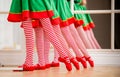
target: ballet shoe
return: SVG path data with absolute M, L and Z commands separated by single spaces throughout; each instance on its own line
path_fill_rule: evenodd
M 76 57 L 77 61 L 81 62 L 82 66 L 85 68 L 87 68 L 87 64 L 85 59 L 84 61 L 84 57 L 79 58 L 81 57 Z
M 46 68 L 46 66 L 41 66 L 38 64 L 36 64 L 35 69 L 36 70 L 45 70 Z
M 92 57 L 85 57 L 86 61 L 88 61 L 91 67 L 94 67 L 94 61 L 90 59 Z
M 72 70 L 72 66 L 70 61 L 68 57 L 64 57 L 64 58 L 59 57 L 58 59 L 59 61 L 64 63 L 65 64 L 68 71 L 71 71 Z
M 33 66 L 29 66 L 24 64 L 22 67 L 23 67 L 23 71 L 31 71 L 35 70 L 35 67 Z
M 78 71 L 80 68 L 79 63 L 75 58 L 71 58 L 73 59 L 70 59 L 71 63 L 73 63 L 73 64 Z
M 59 67 L 60 65 L 59 61 L 58 63 L 52 62 L 51 65 L 51 67 Z
M 46 64 L 45 66 L 46 68 L 50 68 L 51 66 L 51 64 Z

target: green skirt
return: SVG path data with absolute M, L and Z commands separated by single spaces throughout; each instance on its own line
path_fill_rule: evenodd
M 9 14 L 8 17 L 8 21 L 15 22 L 20 22 L 24 20 L 27 20 L 29 18 L 37 19 L 41 18 L 45 18 L 52 17 L 54 15 L 52 7 L 50 3 L 49 2 L 50 0 L 45 1 L 47 0 L 12 0 L 12 1 Z
M 62 20 L 61 19 L 58 12 L 57 12 L 54 1 L 52 0 L 49 1 L 49 2 L 52 7 L 54 14 L 50 19 L 51 20 L 51 24 L 54 26 L 60 24 Z M 42 26 L 39 20 L 35 19 L 33 19 L 32 22 L 33 28 L 42 27 Z
M 75 19 L 75 23 L 74 23 L 76 28 L 77 27 L 79 27 L 77 26 L 83 25 L 84 21 L 83 23 L 82 15 L 74 14 Z M 75 3 L 74 10 L 78 10 L 78 8 L 77 8 L 79 5 L 78 1 L 79 2 L 81 1 L 79 0 L 80 1 L 76 0 L 74 1 Z M 70 8 L 70 1 L 68 1 L 69 6 Z M 77 5 L 76 3 L 77 1 Z
M 53 9 L 54 14 L 55 15 L 50 18 L 51 20 L 51 22 L 53 26 L 56 25 L 60 24 L 62 20 L 61 19 L 59 14 L 56 8 L 54 0 L 50 0 L 50 3 Z
M 83 26 L 82 24 L 84 30 L 87 30 L 91 28 L 94 28 L 95 26 L 92 19 L 91 20 L 90 14 L 74 14 L 74 16 L 76 19 L 77 20 L 83 20 L 84 24 L 83 22 Z M 75 3 L 74 7 L 76 11 L 77 10 L 86 10 L 86 7 L 79 4 L 80 3 Z M 77 27 L 82 25 L 76 25 Z
M 54 3 L 59 14 L 62 21 L 61 20 L 60 26 L 63 27 L 68 26 L 76 21 L 75 20 L 75 19 L 71 11 L 67 2 L 67 0 L 54 0 Z

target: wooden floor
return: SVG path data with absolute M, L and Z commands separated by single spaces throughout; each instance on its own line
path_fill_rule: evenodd
M 36 72 L 36 70 L 32 72 L 15 72 L 8 70 L 10 71 L 0 71 L 0 77 L 120 77 L 120 66 L 96 66 L 93 68 L 89 68 L 85 69 L 81 68 L 81 70 L 75 70 L 75 68 L 72 68 L 74 69 L 70 72 L 69 72 L 66 70 L 64 65 L 61 65 L 60 67 L 45 69 L 47 70 L 37 70 Z

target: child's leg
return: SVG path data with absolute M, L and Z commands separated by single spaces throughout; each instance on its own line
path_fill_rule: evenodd
M 77 69 L 79 69 L 79 65 L 74 56 L 73 53 L 70 52 L 68 45 L 62 34 L 61 29 L 60 31 L 60 26 L 58 25 L 54 25 L 56 26 L 53 26 L 54 31 L 56 34 L 56 35 L 59 39 L 60 43 L 61 43 L 64 50 L 68 55 L 68 57 L 69 57 L 71 61 Z
M 96 39 L 92 30 L 91 28 L 89 31 L 92 39 L 97 49 L 101 49 L 101 47 Z
M 88 39 L 90 42 L 93 48 L 93 49 L 97 49 L 91 37 L 89 30 L 86 30 L 85 32 L 88 38 Z
M 76 28 L 78 33 L 79 33 L 79 35 L 82 40 L 84 44 L 87 49 L 92 49 L 93 48 L 90 42 L 87 37 L 86 33 L 84 31 L 82 26 L 80 26 Z
M 44 32 L 44 56 L 45 60 L 46 68 L 49 68 L 51 65 L 49 61 L 49 55 L 50 47 L 50 43 L 45 34 Z
M 59 62 L 58 57 L 59 59 L 59 55 L 56 49 L 54 47 L 54 61 L 52 62 L 58 63 Z
M 59 67 L 59 59 L 58 61 L 59 55 L 56 49 L 54 47 L 54 60 L 52 62 L 51 66 L 54 67 Z
M 77 31 L 74 26 L 74 24 L 71 24 L 69 27 L 69 28 L 74 39 L 77 45 L 82 52 L 85 56 L 89 56 L 89 55 L 84 44 L 79 36 L 78 32 Z
M 43 29 L 39 27 L 40 28 L 34 28 L 36 39 L 36 45 L 38 56 L 38 64 L 36 69 L 45 69 L 45 64 L 44 51 L 44 38 Z
M 45 33 L 47 37 L 49 40 L 57 50 L 61 58 L 62 58 L 65 60 L 63 61 L 66 65 L 67 70 L 68 68 L 68 71 L 71 71 L 72 69 L 72 67 L 69 59 L 65 51 L 64 51 L 62 46 L 59 40 L 58 39 L 58 38 L 54 32 L 54 31 L 49 18 L 44 18 L 40 19 L 42 25 Z
M 34 70 L 33 63 L 33 59 L 34 47 L 34 43 L 33 34 L 33 30 L 31 20 L 26 20 L 28 21 L 24 21 L 22 22 L 25 36 L 26 40 L 26 57 L 25 62 L 23 66 L 23 70 L 27 71 L 31 71 Z
M 71 46 L 76 55 L 77 60 L 80 61 L 85 68 L 87 67 L 86 62 L 83 58 L 83 54 L 80 52 L 78 47 L 75 41 L 74 40 L 74 39 L 70 31 L 68 26 L 64 27 L 62 27 L 61 30 L 65 38 L 69 45 L 70 46 Z
M 73 55 L 69 50 L 69 49 L 68 45 L 61 32 L 60 27 L 59 25 L 55 25 L 57 26 L 53 26 L 54 31 L 56 34 L 56 35 L 59 39 L 60 43 L 61 43 L 64 50 L 68 55 L 68 56 L 70 59 L 74 57 Z
M 72 34 L 71 34 L 68 26 L 64 27 L 62 27 L 61 30 L 63 34 L 63 35 L 65 38 L 70 47 L 72 47 L 72 48 L 74 51 L 77 57 L 82 57 L 83 56 L 81 52 L 80 52 L 78 47 L 75 41 L 74 42 L 74 38 L 72 36 Z
M 74 39 L 76 42 L 76 43 L 84 55 L 84 56 L 88 58 L 89 57 L 90 57 L 89 53 L 87 52 L 86 48 L 83 43 L 80 37 L 79 36 L 78 32 L 77 31 L 74 26 L 74 24 L 71 24 L 69 27 L 72 35 Z M 93 63 L 91 64 L 91 61 L 90 63 L 91 65 L 94 65 Z M 91 58 L 89 59 L 92 61 L 93 61 Z

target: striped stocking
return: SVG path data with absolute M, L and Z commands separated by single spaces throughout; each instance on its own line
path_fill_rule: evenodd
M 74 26 L 74 24 L 71 24 L 69 27 L 69 28 L 74 39 L 77 45 L 82 52 L 86 57 L 89 57 L 89 55 L 83 42 L 79 36 L 79 35 L 77 31 Z
M 92 49 L 93 48 L 89 40 L 88 39 L 87 35 L 86 35 L 85 31 L 84 31 L 82 26 L 80 26 L 76 28 L 78 33 L 79 33 L 79 35 L 87 49 Z
M 75 41 L 74 40 L 74 39 L 70 31 L 68 26 L 64 27 L 62 27 L 61 30 L 65 38 L 69 45 L 70 46 L 71 46 L 77 57 L 82 57 L 83 56 L 81 52 L 80 52 L 78 47 Z
M 91 37 L 89 30 L 86 30 L 85 32 L 88 38 L 88 39 L 90 42 L 93 48 L 93 49 L 97 49 Z
M 39 20 L 42 22 L 41 23 L 43 26 L 44 31 L 46 35 L 49 40 L 57 50 L 59 54 L 62 58 L 67 57 L 67 55 L 63 49 L 63 48 L 55 33 L 54 32 L 54 31 L 49 18 L 43 18 Z
M 45 34 L 44 35 L 44 52 L 45 62 L 46 66 L 47 64 L 51 64 L 49 62 L 49 55 L 50 47 L 50 43 Z
M 90 34 L 90 35 L 97 49 L 101 49 L 101 47 L 96 39 L 92 30 L 92 29 L 89 30 Z
M 36 44 L 38 56 L 38 64 L 41 66 L 45 66 L 44 52 L 44 36 L 43 29 L 39 27 L 40 28 L 34 28 L 35 32 L 36 40 Z
M 27 66 L 33 66 L 33 54 L 34 50 L 33 52 L 34 48 L 34 43 L 33 34 L 33 30 L 31 22 L 31 20 L 26 20 L 28 21 L 23 21 L 22 25 L 23 23 L 24 34 L 25 32 L 26 44 L 26 56 L 25 63 L 23 63 Z
M 73 55 L 69 50 L 69 48 L 67 43 L 62 34 L 61 29 L 60 31 L 60 26 L 59 25 L 55 25 L 54 27 L 53 25 L 54 32 L 55 32 L 57 37 L 59 38 L 60 43 L 61 43 L 64 50 L 68 55 L 68 56 L 70 59 L 75 57 Z
M 72 67 L 69 59 L 67 54 L 64 50 L 61 43 L 60 42 L 58 38 L 54 32 L 52 25 L 49 18 L 44 18 L 40 19 L 41 24 L 43 25 L 43 29 L 47 37 L 52 44 L 57 50 L 59 54 L 61 59 L 58 60 L 63 60 L 61 62 L 65 63 L 67 70 L 70 71 L 72 70 Z

